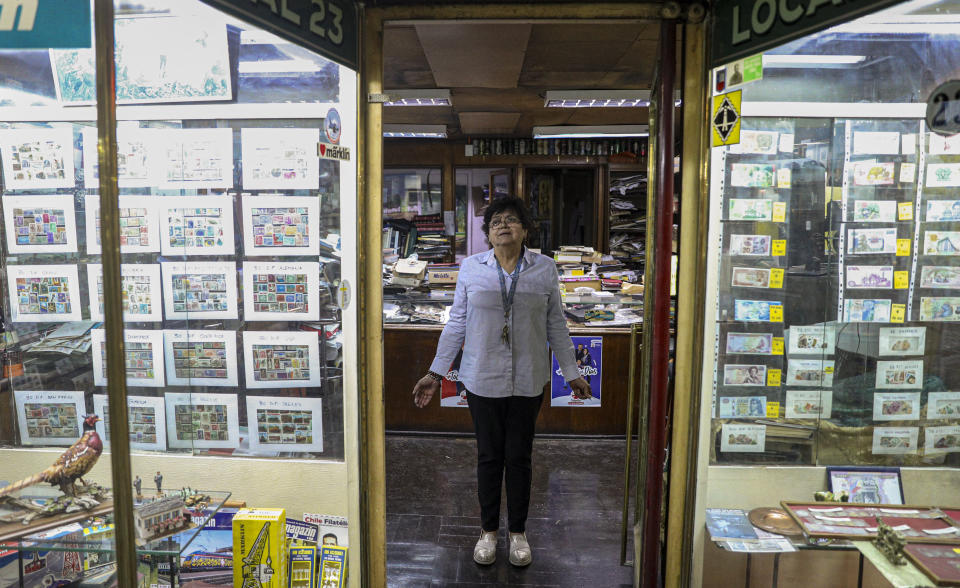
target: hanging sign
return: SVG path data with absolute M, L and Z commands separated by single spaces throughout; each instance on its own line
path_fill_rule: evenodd
M 935 133 L 948 136 L 960 133 L 960 80 L 951 80 L 940 85 L 933 91 L 927 101 L 926 120 L 928 127 Z
M 712 144 L 715 147 L 740 143 L 740 110 L 742 91 L 732 92 L 713 97 L 713 105 L 711 121 L 712 134 Z
M 724 0 L 711 3 L 713 27 L 711 62 L 714 67 L 751 55 L 858 17 L 896 3 L 901 0 Z
M 355 0 L 201 0 L 206 3 L 297 44 L 317 52 L 333 61 L 357 71 L 359 48 L 358 37 L 359 23 L 358 8 Z
M 0 49 L 72 49 L 92 47 L 91 24 L 91 2 L 77 0 L 71 1 L 57 0 L 0 0 Z

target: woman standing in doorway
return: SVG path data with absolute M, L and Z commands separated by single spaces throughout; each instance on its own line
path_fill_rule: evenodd
M 516 198 L 502 198 L 487 206 L 482 229 L 493 249 L 464 259 L 461 266 L 449 319 L 440 337 L 437 353 L 427 374 L 417 382 L 413 394 L 416 406 L 425 407 L 440 388 L 441 374 L 445 374 L 462 346 L 463 351 L 458 378 L 465 385 L 478 447 L 477 477 L 482 529 L 472 557 L 478 564 L 494 564 L 499 526 L 501 489 L 505 470 L 509 535 L 509 563 L 524 567 L 532 562 L 532 552 L 525 533 L 532 478 L 531 456 L 535 425 L 543 398 L 543 388 L 550 380 L 551 365 L 547 343 L 557 357 L 563 376 L 579 399 L 591 396 L 590 386 L 579 374 L 572 343 L 561 306 L 558 275 L 553 259 L 530 251 L 523 244 L 534 223 L 523 202 Z

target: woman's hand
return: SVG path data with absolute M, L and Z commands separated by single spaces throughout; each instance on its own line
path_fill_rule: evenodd
M 418 408 L 422 408 L 427 405 L 438 390 L 440 390 L 441 382 L 428 375 L 426 375 L 417 382 L 413 391 L 414 403 Z
M 578 377 L 578 378 L 567 383 L 572 389 L 575 398 L 579 400 L 585 400 L 592 397 L 591 385 L 585 381 L 583 377 Z

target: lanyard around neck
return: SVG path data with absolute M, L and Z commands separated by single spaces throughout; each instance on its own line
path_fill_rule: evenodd
M 521 255 L 514 270 L 511 274 L 511 278 L 512 282 L 508 294 L 505 281 L 505 274 L 501 266 L 494 255 L 497 266 L 503 305 L 505 322 L 508 320 L 511 310 L 522 264 L 523 258 L 523 253 L 521 250 Z

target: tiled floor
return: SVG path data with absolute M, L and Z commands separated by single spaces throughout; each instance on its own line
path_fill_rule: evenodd
M 534 449 L 534 477 L 527 534 L 534 551 L 534 562 L 526 569 L 516 569 L 507 562 L 506 519 L 506 498 L 502 500 L 501 527 L 496 564 L 485 567 L 472 562 L 472 551 L 479 533 L 479 510 L 476 497 L 475 466 L 476 452 L 474 439 L 388 435 L 386 440 L 387 478 L 387 586 L 400 588 L 427 587 L 469 588 L 486 586 L 626 588 L 632 586 L 633 568 L 619 565 L 620 511 L 622 505 L 624 441 L 608 440 L 536 439 Z M 632 542 L 628 544 L 628 558 L 632 558 Z

